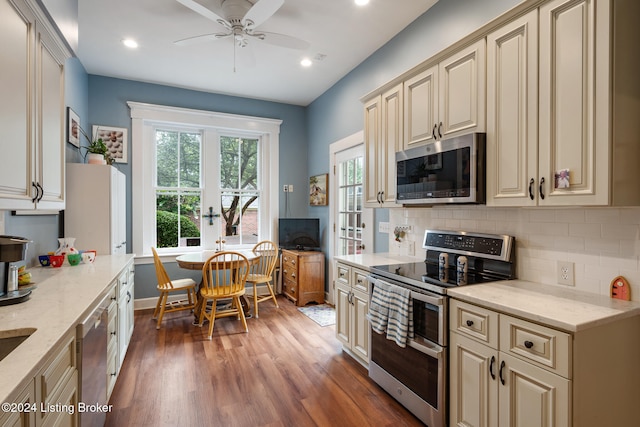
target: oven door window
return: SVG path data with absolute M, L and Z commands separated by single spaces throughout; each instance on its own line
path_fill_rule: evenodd
M 457 149 L 397 162 L 397 181 L 398 199 L 403 200 L 436 198 L 469 197 L 471 192 L 471 147 L 463 147 Z
M 439 360 L 410 347 L 401 348 L 393 341 L 387 340 L 385 335 L 371 332 L 371 359 L 379 366 L 403 384 L 431 406 L 438 410 L 439 366 Z
M 439 337 L 440 307 L 413 298 L 413 309 L 414 335 L 422 337 L 429 341 L 437 343 L 443 343 Z

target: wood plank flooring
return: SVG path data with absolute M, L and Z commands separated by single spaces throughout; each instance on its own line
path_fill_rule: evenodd
M 369 379 L 364 368 L 343 352 L 336 338 L 334 326 L 321 327 L 298 311 L 291 302 L 279 296 L 280 309 L 267 302 L 260 305 L 260 318 L 248 319 L 249 334 L 242 332 L 241 322 L 235 318 L 216 319 L 212 342 L 206 339 L 207 328 L 192 325 L 193 315 L 187 312 L 172 313 L 164 316 L 162 330 L 156 330 L 151 311 L 135 313 L 135 328 L 128 352 L 110 400 L 114 410 L 107 415 L 106 426 L 366 426 L 419 426 L 423 424 Z

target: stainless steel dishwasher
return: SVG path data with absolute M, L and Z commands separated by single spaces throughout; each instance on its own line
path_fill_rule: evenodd
M 111 300 L 107 294 L 91 314 L 78 326 L 77 334 L 78 338 L 78 360 L 80 364 L 80 382 L 79 401 L 87 405 L 107 405 L 107 369 L 108 307 Z M 106 419 L 106 413 L 102 411 L 88 411 L 79 413 L 79 421 L 81 427 L 94 426 L 103 426 Z

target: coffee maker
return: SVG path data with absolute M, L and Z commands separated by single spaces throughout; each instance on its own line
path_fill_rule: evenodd
M 0 291 L 0 306 L 19 303 L 25 301 L 31 293 L 31 290 L 10 289 L 9 285 L 10 277 L 10 263 L 21 261 L 25 259 L 27 247 L 29 240 L 21 237 L 0 235 L 0 262 L 5 263 L 3 285 Z

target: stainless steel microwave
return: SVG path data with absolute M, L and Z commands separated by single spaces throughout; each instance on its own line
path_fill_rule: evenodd
M 479 204 L 485 203 L 485 133 L 473 133 L 432 143 L 396 153 L 397 194 L 396 203 L 403 204 L 473 203 Z

